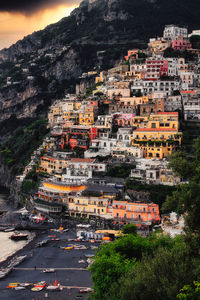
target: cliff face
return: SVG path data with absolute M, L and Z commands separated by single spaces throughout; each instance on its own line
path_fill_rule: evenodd
M 18 207 L 18 206 L 23 204 L 23 200 L 19 192 L 19 190 L 16 182 L 15 177 L 12 172 L 12 169 L 9 169 L 4 163 L 3 159 L 0 154 L 0 185 L 5 187 L 10 191 L 9 198 L 7 199 L 14 207 Z

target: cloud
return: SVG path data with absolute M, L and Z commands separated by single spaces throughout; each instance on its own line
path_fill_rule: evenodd
M 32 14 L 38 11 L 51 8 L 54 6 L 61 6 L 59 5 L 71 6 L 76 5 L 80 3 L 80 0 L 1 0 L 0 3 L 0 11 L 3 12 L 15 12 L 25 14 Z

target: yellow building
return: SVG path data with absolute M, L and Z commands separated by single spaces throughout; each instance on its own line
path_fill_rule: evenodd
M 41 173 L 42 172 L 49 174 L 62 173 L 62 170 L 67 167 L 68 167 L 70 161 L 62 158 L 58 158 L 46 156 L 42 156 L 44 157 L 41 157 L 39 169 Z
M 182 135 L 183 134 L 174 128 L 168 128 L 170 129 L 165 128 L 161 129 L 157 128 L 139 128 L 134 131 L 134 134 L 132 140 L 132 145 L 135 146 L 142 148 L 143 152 L 143 156 L 146 158 L 157 158 L 161 159 L 170 155 L 175 148 L 181 145 Z
M 120 100 L 119 101 L 121 105 L 130 105 L 132 106 L 142 104 L 148 103 L 149 99 L 148 96 L 143 96 L 141 97 L 120 97 Z
M 77 217 L 78 216 L 85 217 L 89 218 L 91 216 L 95 216 L 106 217 L 107 215 L 107 207 L 109 203 L 109 199 L 104 197 L 104 196 L 99 197 L 81 196 L 75 196 L 73 197 L 69 197 L 68 201 L 69 215 Z
M 79 125 L 93 125 L 94 123 L 94 107 L 87 106 L 84 111 L 85 112 L 80 112 L 79 115 Z
M 155 128 L 160 129 L 165 128 L 169 128 L 178 130 L 179 129 L 178 112 L 160 112 L 157 114 L 152 114 L 149 116 L 149 120 L 147 126 L 149 128 Z
M 104 80 L 107 74 L 107 72 L 105 71 L 101 71 L 99 77 L 98 75 L 95 79 L 95 81 L 96 85 L 98 83 L 103 83 Z

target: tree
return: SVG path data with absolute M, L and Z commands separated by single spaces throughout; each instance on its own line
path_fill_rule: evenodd
M 173 169 L 174 173 L 184 179 L 186 179 L 190 178 L 193 174 L 194 170 L 194 166 L 193 162 L 189 161 L 186 155 L 186 153 L 179 151 L 173 153 L 172 154 L 169 158 L 169 162 L 168 167 Z
M 122 229 L 123 234 L 131 234 L 136 235 L 137 233 L 137 229 L 136 225 L 132 224 L 129 224 L 125 225 Z
M 176 298 L 179 300 L 199 300 L 200 298 L 200 282 L 196 281 L 194 281 L 192 285 L 186 285 L 181 289 L 179 294 L 178 294 Z
M 196 261 L 193 261 L 187 254 L 187 250 L 179 248 L 174 248 L 170 249 L 160 248 L 155 252 L 153 257 L 146 256 L 139 262 L 131 267 L 129 271 L 120 278 L 117 285 L 110 289 L 108 293 L 105 297 L 106 300 L 116 300 L 114 299 L 123 300 L 147 300 L 151 299 L 162 300 L 174 300 L 181 286 L 193 281 L 198 272 L 197 268 L 195 265 Z

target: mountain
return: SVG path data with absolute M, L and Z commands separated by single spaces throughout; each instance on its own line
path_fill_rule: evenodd
M 0 51 L 0 121 L 7 119 L 14 115 L 18 118 L 31 117 L 35 117 L 39 114 L 43 113 L 54 99 L 61 96 L 67 91 L 73 91 L 74 86 L 80 75 L 84 72 L 109 68 L 121 59 L 128 49 L 132 47 L 145 47 L 149 37 L 153 37 L 161 34 L 165 25 L 173 23 L 180 25 L 187 25 L 190 30 L 200 28 L 199 10 L 200 12 L 200 4 L 199 0 L 90 0 L 83 0 L 79 7 L 72 12 L 70 16 L 65 18 L 41 31 L 35 32 L 8 48 Z

